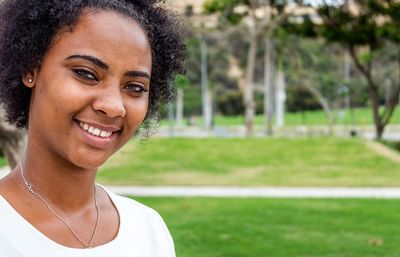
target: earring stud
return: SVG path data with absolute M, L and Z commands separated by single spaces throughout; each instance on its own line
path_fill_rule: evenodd
M 29 83 L 32 83 L 33 81 L 32 77 L 31 79 L 30 77 L 28 80 Z

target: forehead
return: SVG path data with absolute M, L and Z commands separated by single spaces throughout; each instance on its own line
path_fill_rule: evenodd
M 145 32 L 137 22 L 131 18 L 118 13 L 114 11 L 102 10 L 84 11 L 74 26 L 68 31 L 64 30 L 55 36 L 53 43 L 49 50 L 47 55 L 50 56 L 55 54 L 61 56 L 66 56 L 70 54 L 84 54 L 93 55 L 112 65 L 114 63 L 129 65 L 139 65 L 151 67 L 151 50 L 148 38 Z

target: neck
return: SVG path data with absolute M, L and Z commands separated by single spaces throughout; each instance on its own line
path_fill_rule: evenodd
M 55 158 L 35 158 L 28 150 L 24 158 L 21 162 L 21 166 L 19 170 L 21 173 L 21 181 L 28 191 L 27 185 L 24 183 L 23 177 L 26 179 L 27 183 L 31 184 L 34 191 L 44 197 L 49 201 L 65 212 L 74 212 L 93 204 L 94 185 L 96 170 L 87 170 L 70 164 L 66 164 L 65 161 Z

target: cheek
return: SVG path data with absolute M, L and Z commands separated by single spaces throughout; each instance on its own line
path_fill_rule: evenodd
M 132 102 L 126 105 L 127 122 L 129 123 L 130 127 L 134 127 L 137 128 L 141 124 L 145 117 L 147 113 L 148 107 L 148 102 L 147 98 L 145 99 L 141 99 L 137 101 Z
M 55 113 L 67 113 L 71 110 L 75 110 L 81 108 L 82 103 L 86 102 L 87 94 L 81 87 L 72 81 L 65 80 L 61 81 L 53 80 L 43 84 L 38 87 L 40 96 L 40 102 L 45 103 L 47 102 L 48 107 L 51 107 L 51 111 Z

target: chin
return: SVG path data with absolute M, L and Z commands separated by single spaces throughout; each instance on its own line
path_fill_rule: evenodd
M 81 158 L 84 156 L 78 156 L 70 158 L 70 162 L 75 166 L 85 170 L 96 170 L 105 163 L 109 156 L 105 157 L 101 156 L 94 156 L 94 155 L 88 158 Z

